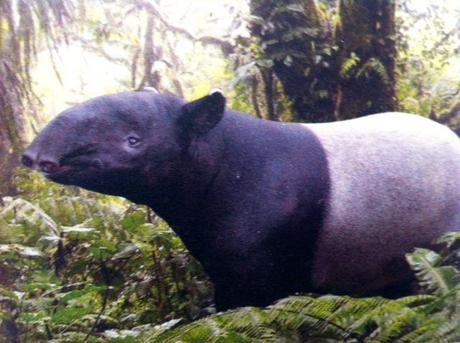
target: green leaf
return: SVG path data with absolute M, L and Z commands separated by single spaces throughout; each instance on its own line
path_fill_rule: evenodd
M 448 248 L 454 247 L 454 246 L 459 244 L 460 242 L 460 231 L 456 231 L 454 232 L 450 232 L 446 234 L 445 234 L 438 239 L 437 238 L 436 243 L 444 243 L 446 244 Z
M 66 233 L 87 233 L 92 232 L 96 230 L 95 228 L 84 227 L 79 224 L 79 225 L 74 226 L 70 227 L 62 226 L 63 232 Z
M 22 248 L 19 252 L 20 256 L 28 258 L 35 258 L 42 257 L 43 255 L 43 254 L 39 249 L 32 247 L 22 247 Z
M 20 320 L 29 324 L 38 323 L 43 323 L 46 319 L 50 319 L 45 311 L 40 311 L 38 312 L 22 312 L 20 315 L 19 320 Z
M 70 324 L 75 321 L 80 319 L 84 316 L 92 312 L 92 309 L 87 307 L 68 307 L 64 308 L 59 308 L 51 317 L 51 321 L 55 324 Z
M 418 248 L 412 253 L 406 255 L 406 258 L 411 267 L 415 272 L 420 284 L 428 290 L 440 295 L 449 293 L 452 289 L 456 287 L 460 281 L 460 273 L 454 266 L 438 266 L 442 261 L 442 256 L 432 250 Z
M 79 298 L 92 292 L 98 293 L 106 289 L 106 287 L 104 286 L 99 286 L 89 285 L 82 289 L 79 289 L 75 290 L 65 293 L 60 294 L 61 298 L 61 301 L 66 302 Z
M 140 250 L 139 246 L 136 245 L 131 243 L 123 243 L 125 244 L 121 244 L 120 249 L 112 258 L 112 260 L 116 260 L 129 258 L 139 252 Z

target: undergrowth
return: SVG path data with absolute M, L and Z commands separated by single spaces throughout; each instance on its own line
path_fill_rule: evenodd
M 338 342 L 451 342 L 460 340 L 460 284 L 459 262 L 460 233 L 449 233 L 438 240 L 444 248 L 437 252 L 418 248 L 406 258 L 416 274 L 423 294 L 390 300 L 381 297 L 359 298 L 328 295 L 320 296 L 312 294 L 291 296 L 265 308 L 247 307 L 216 314 L 212 301 L 212 287 L 198 263 L 190 256 L 180 240 L 167 225 L 146 207 L 133 205 L 122 200 L 49 183 L 39 176 L 18 174 L 17 183 L 22 192 L 19 197 L 3 198 L 0 209 L 0 342 Z

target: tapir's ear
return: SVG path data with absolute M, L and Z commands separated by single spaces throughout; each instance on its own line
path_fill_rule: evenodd
M 195 137 L 204 135 L 217 125 L 224 115 L 226 99 L 221 91 L 213 91 L 208 95 L 206 96 L 186 104 L 182 107 L 182 113 L 178 120 L 179 120 L 179 126 L 182 133 L 189 139 Z

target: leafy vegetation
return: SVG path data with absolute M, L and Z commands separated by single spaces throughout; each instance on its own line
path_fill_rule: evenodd
M 379 297 L 365 298 L 312 294 L 291 296 L 265 308 L 248 307 L 216 314 L 212 301 L 212 285 L 208 282 L 199 265 L 188 253 L 177 236 L 146 207 L 131 205 L 121 200 L 51 184 L 37 175 L 27 179 L 19 173 L 15 181 L 24 194 L 15 198 L 3 198 L 0 215 L 0 342 L 99 342 L 180 342 L 328 342 L 335 341 L 358 342 L 413 342 L 454 341 L 460 339 L 460 309 L 457 303 L 460 296 L 460 277 L 458 255 L 460 251 L 460 233 L 451 233 L 438 240 L 443 247 L 440 252 L 418 248 L 406 258 L 416 274 L 422 294 L 392 300 Z
M 398 2 L 399 24 L 399 30 L 397 34 L 398 56 L 398 97 L 400 101 L 400 106 L 402 111 L 421 114 L 448 125 L 458 133 L 460 132 L 459 111 L 459 83 L 456 77 L 458 61 L 457 59 L 460 39 L 459 32 L 458 10 L 447 10 L 447 2 L 432 4 L 422 12 L 418 12 L 415 0 Z M 453 16 L 450 20 L 443 14 L 448 12 Z
M 30 191 L 31 195 L 18 198 L 5 198 L 0 211 L 0 296 L 2 326 L 0 337 L 7 337 L 6 341 L 45 341 L 57 338 L 72 341 L 82 341 L 93 334 L 97 336 L 103 331 L 116 328 L 120 330 L 142 325 L 154 325 L 173 318 L 182 318 L 189 321 L 212 312 L 212 290 L 200 267 L 187 252 L 178 237 L 160 220 L 146 208 L 130 205 L 124 202 L 76 190 L 68 191 L 58 186 L 49 184 L 38 176 L 29 181 L 19 177 L 19 189 Z
M 439 242 L 448 243 L 442 255 L 426 249 L 417 249 L 406 258 L 415 272 L 420 285 L 426 293 L 392 300 L 379 297 L 365 298 L 355 298 L 327 295 L 321 296 L 309 295 L 288 297 L 267 308 L 244 308 L 214 315 L 168 331 L 147 335 L 151 342 L 289 342 L 332 342 L 336 341 L 355 342 L 452 342 L 460 340 L 460 310 L 457 299 L 460 295 L 460 272 L 455 265 L 448 264 L 459 260 L 453 257 L 458 255 L 460 244 L 460 235 L 456 232 L 442 237 Z

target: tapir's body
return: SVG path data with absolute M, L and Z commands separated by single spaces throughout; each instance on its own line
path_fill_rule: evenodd
M 67 184 L 74 184 L 104 193 L 122 195 L 136 202 L 149 205 L 172 226 L 209 274 L 216 287 L 216 303 L 219 309 L 248 305 L 264 305 L 295 292 L 318 291 L 357 295 L 384 294 L 406 284 L 411 277 L 403 255 L 416 247 L 429 246 L 442 232 L 460 229 L 460 141 L 450 130 L 429 120 L 414 115 L 387 113 L 344 122 L 321 124 L 290 124 L 265 121 L 224 108 L 224 98 L 217 93 L 188 104 L 177 98 L 148 92 L 129 92 L 94 99 L 64 112 L 42 132 L 25 154 L 25 164 L 42 170 L 50 179 Z

